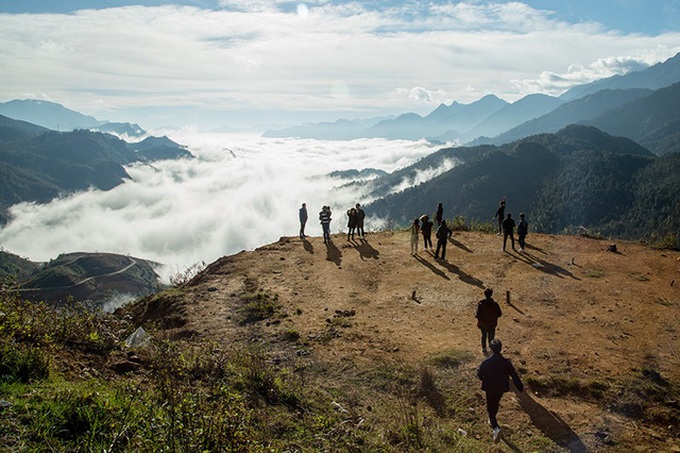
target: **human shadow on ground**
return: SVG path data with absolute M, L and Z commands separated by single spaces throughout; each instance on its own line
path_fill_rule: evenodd
M 473 285 L 478 287 L 483 290 L 485 287 L 482 281 L 466 273 L 456 266 L 442 259 L 443 260 L 439 260 L 439 264 L 445 268 L 450 272 L 456 274 L 460 280 L 467 284 Z
M 350 242 L 354 245 L 354 248 L 359 252 L 361 260 L 368 259 L 379 259 L 379 251 L 372 247 L 365 239 L 361 239 L 357 240 L 352 239 Z
M 560 417 L 544 407 L 536 401 L 526 392 L 520 392 L 512 385 L 513 390 L 517 397 L 522 408 L 529 416 L 533 424 L 546 436 L 562 447 L 566 448 L 573 453 L 585 453 L 587 450 L 580 438 Z
M 455 246 L 469 253 L 475 253 L 470 249 L 464 244 L 458 241 L 451 236 L 448 239 L 449 242 Z
M 530 244 L 526 244 L 525 249 L 530 249 L 539 252 L 543 254 L 548 254 L 544 250 L 538 247 L 534 246 Z
M 327 241 L 325 245 L 326 245 L 326 254 L 327 252 L 326 260 L 334 262 L 336 266 L 340 266 L 342 261 L 342 253 L 332 241 Z
M 415 255 L 415 257 L 418 261 L 429 269 L 434 273 L 439 276 L 447 280 L 451 279 L 442 271 L 432 264 L 432 263 L 418 255 Z
M 581 280 L 568 270 L 553 263 L 547 261 L 529 253 L 526 251 L 521 253 L 514 250 L 506 252 L 512 256 L 543 272 L 554 275 L 561 278 L 568 277 L 572 278 L 576 280 Z
M 305 250 L 306 251 L 311 254 L 314 254 L 314 250 L 313 245 L 305 238 L 307 237 L 301 237 L 302 242 Z

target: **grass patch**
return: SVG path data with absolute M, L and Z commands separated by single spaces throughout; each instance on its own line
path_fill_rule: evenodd
M 242 305 L 237 310 L 241 324 L 248 324 L 272 318 L 279 315 L 282 307 L 277 294 L 273 294 L 259 288 L 257 282 L 253 279 L 247 278 L 244 285 L 244 289 L 240 297 Z
M 435 367 L 446 369 L 456 369 L 462 364 L 473 359 L 473 354 L 468 351 L 454 349 L 450 349 L 438 353 L 431 357 L 430 361 Z
M 610 386 L 604 382 L 596 380 L 583 380 L 571 377 L 550 375 L 548 376 L 526 376 L 526 382 L 530 388 L 541 396 L 556 397 L 570 396 L 586 400 L 598 401 L 603 399 Z
M 601 278 L 605 276 L 605 272 L 599 269 L 590 269 L 584 271 L 584 275 L 591 278 Z

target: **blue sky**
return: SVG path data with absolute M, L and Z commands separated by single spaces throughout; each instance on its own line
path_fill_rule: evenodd
M 441 103 L 470 103 L 491 92 L 510 102 L 532 93 L 560 94 L 572 86 L 638 69 L 663 61 L 680 51 L 680 0 L 478 1 L 337 1 L 225 0 L 145 1 L 103 0 L 19 1 L 0 0 L 0 101 L 29 98 L 50 100 L 102 119 L 137 122 L 148 128 L 164 126 L 235 127 L 272 123 L 289 124 L 306 121 L 328 121 L 340 118 L 366 118 L 407 112 L 428 113 Z

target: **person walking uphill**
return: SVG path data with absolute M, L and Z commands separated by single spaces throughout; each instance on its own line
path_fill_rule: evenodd
M 515 222 L 512 218 L 512 214 L 508 212 L 506 219 L 502 222 L 503 232 L 503 246 L 502 250 L 505 251 L 506 247 L 507 238 L 509 237 L 511 241 L 511 245 L 513 250 L 515 250 L 514 234 Z
M 439 254 L 441 249 L 441 259 L 445 261 L 447 239 L 450 235 L 451 231 L 446 224 L 446 223 L 443 219 L 436 233 L 437 240 L 437 244 L 436 251 L 434 257 L 435 259 L 439 259 Z
M 497 326 L 498 318 L 502 316 L 502 312 L 498 303 L 492 298 L 493 292 L 492 288 L 486 288 L 484 291 L 485 298 L 478 302 L 475 316 L 477 320 L 477 325 L 481 332 L 481 340 L 482 350 L 485 355 L 487 352 L 487 338 L 490 343 L 495 337 L 495 330 Z
M 324 240 L 324 244 L 331 241 L 330 236 L 331 211 L 329 206 L 323 206 L 323 207 L 319 214 L 319 219 L 322 227 Z
M 306 203 L 302 203 L 302 205 L 299 211 L 300 230 L 299 235 L 302 238 L 306 237 L 305 232 L 305 226 L 308 219 L 308 211 L 307 213 Z
M 493 437 L 494 443 L 498 442 L 501 429 L 497 421 L 497 415 L 499 408 L 500 401 L 504 393 L 510 390 L 509 381 L 510 377 L 519 392 L 524 392 L 524 387 L 515 369 L 510 360 L 502 356 L 501 352 L 502 348 L 502 344 L 499 340 L 495 339 L 489 344 L 493 354 L 482 362 L 479 367 L 477 373 L 478 378 L 482 381 L 482 389 L 486 394 L 487 410 L 491 426 L 493 430 Z

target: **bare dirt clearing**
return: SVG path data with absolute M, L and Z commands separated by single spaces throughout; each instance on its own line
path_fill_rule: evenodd
M 478 388 L 474 371 L 483 357 L 473 312 L 484 288 L 491 287 L 503 310 L 496 336 L 504 342 L 504 354 L 512 360 L 530 390 L 523 396 L 508 395 L 502 402 L 499 419 L 516 438 L 538 432 L 570 451 L 601 450 L 680 451 L 678 427 L 668 424 L 677 401 L 637 401 L 649 396 L 637 389 L 647 381 L 666 387 L 680 385 L 680 348 L 678 320 L 680 316 L 680 253 L 654 250 L 636 243 L 617 241 L 618 253 L 607 251 L 608 242 L 590 238 L 555 235 L 529 235 L 527 253 L 501 251 L 501 236 L 470 232 L 456 232 L 449 241 L 445 262 L 435 260 L 431 251 L 420 251 L 418 256 L 410 256 L 408 232 L 371 233 L 366 240 L 347 241 L 343 234 L 333 235 L 333 243 L 326 247 L 320 238 L 281 238 L 277 243 L 217 260 L 173 298 L 147 302 L 145 319 L 165 320 L 170 335 L 177 337 L 196 336 L 224 343 L 261 341 L 278 350 L 282 360 L 310 356 L 329 365 L 328 380 L 342 379 L 343 370 L 354 369 L 366 370 L 378 362 L 421 368 L 439 354 L 457 350 L 463 356 L 462 365 L 451 372 Z M 276 298 L 286 316 L 253 324 L 242 323 L 235 307 L 246 286 L 253 285 Z M 477 401 L 466 401 L 477 429 L 486 435 L 486 417 L 479 390 Z M 510 440 L 500 449 L 514 447 Z M 283 341 L 291 335 L 300 341 Z

